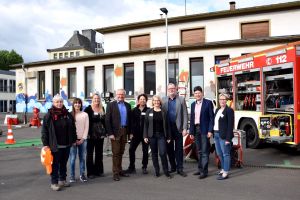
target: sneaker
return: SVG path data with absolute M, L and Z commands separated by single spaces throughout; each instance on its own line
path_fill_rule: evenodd
M 61 189 L 59 185 L 57 184 L 51 184 L 50 188 L 54 191 L 59 191 Z
M 80 181 L 83 182 L 87 182 L 87 179 L 84 174 L 80 176 Z
M 69 181 L 71 183 L 75 183 L 76 181 L 75 177 L 71 177 Z
M 61 187 L 70 187 L 70 183 L 68 183 L 68 182 L 64 180 L 65 181 L 58 181 L 58 185 Z

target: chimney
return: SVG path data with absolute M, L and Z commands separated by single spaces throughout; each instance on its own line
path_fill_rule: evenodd
M 94 30 L 90 29 L 85 29 L 87 30 L 82 30 L 82 35 L 88 38 L 92 44 L 96 42 L 95 36 L 96 38 L 96 32 Z
M 233 11 L 236 9 L 235 5 L 236 7 L 236 2 L 235 1 L 231 1 L 230 3 L 229 1 L 230 6 L 230 10 Z
M 75 35 L 79 34 L 79 31 L 77 30 L 75 30 L 73 34 Z

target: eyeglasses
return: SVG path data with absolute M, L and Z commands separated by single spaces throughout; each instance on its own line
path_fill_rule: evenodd
M 219 101 L 226 101 L 226 99 L 219 99 Z

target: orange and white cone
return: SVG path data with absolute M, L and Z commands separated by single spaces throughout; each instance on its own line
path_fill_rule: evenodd
M 11 124 L 11 119 L 9 118 L 7 119 L 8 129 L 7 138 L 5 142 L 5 144 L 15 144 L 16 142 L 13 135 Z

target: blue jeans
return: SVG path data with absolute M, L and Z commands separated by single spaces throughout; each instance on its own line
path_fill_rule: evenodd
M 225 144 L 225 140 L 221 138 L 218 132 L 215 132 L 214 137 L 215 145 L 217 154 L 220 160 L 221 164 L 221 168 L 226 172 L 228 172 L 230 169 L 231 159 L 230 154 L 231 148 L 231 144 Z
M 198 152 L 198 169 L 201 174 L 206 175 L 208 174 L 208 165 L 210 149 L 210 142 L 208 137 L 207 139 L 207 133 L 205 134 L 200 133 L 200 127 L 196 127 L 196 130 L 195 139 Z
M 80 175 L 84 175 L 85 171 L 85 160 L 86 152 L 87 142 L 86 140 L 80 145 L 73 145 L 70 150 L 70 175 L 75 178 L 75 166 L 77 151 L 78 151 L 79 162 L 80 170 Z
M 150 149 L 151 147 L 153 165 L 155 169 L 155 172 L 159 173 L 160 169 L 159 170 L 158 153 L 159 152 L 164 173 L 168 173 L 168 165 L 166 149 L 166 141 L 165 137 L 161 134 L 162 135 L 157 135 L 150 138 Z
M 67 169 L 67 164 L 69 156 L 70 148 L 71 147 L 67 147 L 65 148 L 58 148 L 58 151 L 56 152 L 52 152 L 53 158 L 52 168 L 51 179 L 51 184 L 57 184 L 59 180 L 60 181 L 65 181 L 66 179 L 67 173 L 66 175 Z

